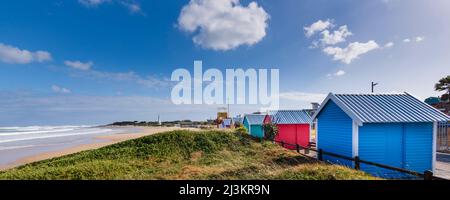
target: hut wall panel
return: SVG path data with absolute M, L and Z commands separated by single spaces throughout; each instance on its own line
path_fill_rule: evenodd
M 279 133 L 276 137 L 277 142 L 278 141 L 283 141 L 290 144 L 298 144 L 303 147 L 307 147 L 309 143 L 309 125 L 307 124 L 279 124 L 277 125 Z M 291 149 L 296 149 L 296 146 L 292 145 L 285 145 L 286 148 Z
M 310 128 L 309 124 L 298 124 L 297 126 L 296 124 L 297 138 L 297 144 L 302 145 L 300 146 L 306 147 L 309 145 L 310 139 Z
M 258 138 L 262 138 L 264 137 L 262 125 L 251 125 L 251 135 Z
M 352 157 L 352 119 L 340 108 L 333 102 L 329 101 L 322 110 L 318 117 L 318 148 L 322 149 L 325 151 L 331 152 L 342 155 Z M 324 155 L 323 158 L 331 162 L 338 163 L 349 166 L 353 163 L 347 160 L 346 160 Z
M 277 125 L 278 130 L 279 132 L 276 138 L 277 141 L 282 141 L 286 143 L 292 144 L 296 144 L 297 140 L 297 134 L 296 125 L 292 125 L 288 124 L 290 125 Z M 296 149 L 296 146 L 286 145 L 285 146 L 286 148 L 291 149 Z

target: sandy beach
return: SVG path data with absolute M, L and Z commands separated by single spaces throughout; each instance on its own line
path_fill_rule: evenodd
M 146 136 L 168 131 L 176 130 L 182 128 L 176 127 L 137 127 L 138 131 L 134 133 L 127 133 L 96 136 L 96 142 L 91 143 L 87 144 L 83 144 L 67 148 L 60 150 L 45 152 L 30 156 L 26 156 L 6 165 L 0 165 L 0 170 L 4 170 L 30 163 L 38 161 L 71 154 L 76 153 L 82 151 L 95 149 L 128 140 Z M 115 127 L 107 127 L 110 128 L 117 128 Z

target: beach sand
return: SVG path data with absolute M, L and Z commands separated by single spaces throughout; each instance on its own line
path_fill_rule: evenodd
M 8 169 L 22 165 L 38 161 L 58 157 L 75 153 L 82 151 L 95 149 L 99 148 L 124 141 L 141 137 L 155 134 L 163 132 L 183 129 L 178 127 L 137 127 L 141 130 L 136 133 L 128 133 L 116 134 L 100 136 L 94 137 L 101 141 L 93 143 L 80 145 L 56 151 L 52 151 L 39 154 L 22 158 L 13 162 L 13 163 L 6 165 L 0 166 L 0 170 L 4 170 Z

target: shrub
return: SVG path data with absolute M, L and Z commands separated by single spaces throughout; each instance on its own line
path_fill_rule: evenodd
M 265 139 L 268 140 L 274 140 L 275 138 L 278 134 L 278 129 L 276 125 L 272 123 L 266 123 L 268 124 L 263 124 L 264 136 Z
M 236 129 L 236 133 L 243 135 L 248 135 L 249 134 L 246 128 L 244 127 L 240 127 Z

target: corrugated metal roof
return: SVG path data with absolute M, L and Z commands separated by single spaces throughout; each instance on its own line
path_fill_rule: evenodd
M 257 114 L 248 114 L 243 118 L 247 118 L 248 123 L 251 125 L 262 125 L 265 117 L 265 115 Z
M 278 124 L 308 124 L 312 123 L 312 119 L 310 115 L 304 110 L 280 110 L 276 111 L 270 111 L 269 114 L 273 123 Z
M 363 123 L 378 123 L 401 122 L 424 122 L 445 121 L 449 121 L 450 117 L 436 109 L 414 97 L 408 94 L 329 94 L 334 96 L 337 101 L 338 105 L 343 105 L 346 107 L 343 111 L 348 110 L 352 113 Z

